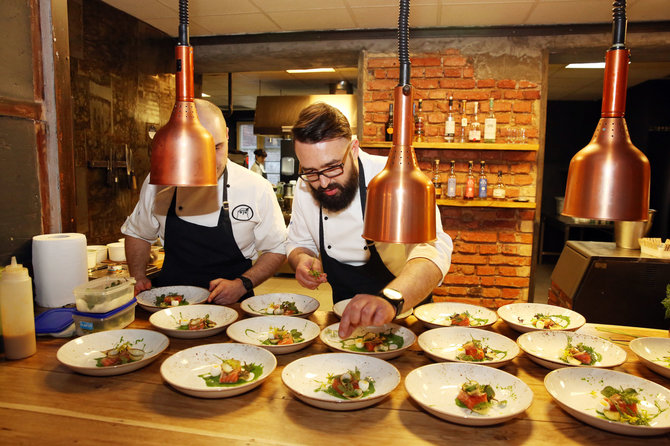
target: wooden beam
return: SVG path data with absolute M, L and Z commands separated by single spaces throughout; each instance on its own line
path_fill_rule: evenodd
M 0 97 L 0 115 L 18 118 L 37 120 L 42 120 L 42 104 L 37 102 L 30 102 L 8 99 L 10 98 Z

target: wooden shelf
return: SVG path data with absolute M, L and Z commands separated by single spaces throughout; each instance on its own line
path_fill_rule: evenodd
M 513 151 L 539 151 L 539 144 L 518 144 L 496 143 L 451 143 L 429 142 L 416 142 L 412 144 L 414 149 L 426 149 L 449 150 L 490 150 Z M 366 148 L 391 148 L 391 142 L 361 142 L 361 147 Z
M 449 199 L 437 199 L 436 202 L 438 206 L 469 207 L 481 207 L 504 208 L 536 209 L 536 202 L 519 202 L 511 200 L 472 199 L 470 200 L 460 199 Z

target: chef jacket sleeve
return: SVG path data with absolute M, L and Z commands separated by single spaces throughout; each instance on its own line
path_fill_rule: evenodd
M 296 248 L 305 248 L 319 255 L 319 250 L 316 244 L 318 236 L 318 208 L 309 193 L 301 188 L 305 187 L 309 187 L 299 180 L 297 185 L 292 208 L 291 219 L 289 224 L 288 235 L 287 256 Z M 310 230 L 308 222 L 313 222 L 313 234 Z
M 264 180 L 262 183 L 262 187 L 258 188 L 259 192 L 256 196 L 259 212 L 262 212 L 260 221 L 254 228 L 255 246 L 258 251 L 275 253 L 285 255 L 286 251 L 287 230 L 281 210 L 271 184 Z
M 153 244 L 160 235 L 160 224 L 153 211 L 155 203 L 158 186 L 149 184 L 149 176 L 147 176 L 141 188 L 139 200 L 133 212 L 122 225 L 121 230 L 123 234 L 138 238 Z

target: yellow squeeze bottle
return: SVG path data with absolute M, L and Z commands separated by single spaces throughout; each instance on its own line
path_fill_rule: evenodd
M 32 287 L 32 282 L 27 269 L 16 262 L 16 258 L 12 257 L 11 264 L 6 267 L 0 277 L 0 313 L 5 353 L 7 359 L 20 359 L 28 357 L 36 353 L 36 342 Z

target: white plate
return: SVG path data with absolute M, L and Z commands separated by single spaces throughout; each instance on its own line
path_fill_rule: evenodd
M 475 364 L 457 363 L 435 363 L 418 368 L 410 372 L 405 379 L 405 387 L 410 396 L 429 413 L 445 420 L 460 424 L 472 426 L 481 426 L 502 423 L 517 416 L 530 407 L 533 399 L 533 393 L 527 385 L 515 376 L 495 368 Z M 480 414 L 458 406 L 455 401 L 463 383 L 469 380 L 477 381 L 481 385 L 491 385 L 495 392 L 495 398 L 500 401 L 507 401 L 506 405 L 493 405 L 487 414 Z
M 205 398 L 222 398 L 234 396 L 248 391 L 260 385 L 275 370 L 277 362 L 273 354 L 266 350 L 252 345 L 229 343 L 201 345 L 180 351 L 173 355 L 163 362 L 160 371 L 163 379 L 176 389 L 188 395 Z M 204 379 L 199 376 L 208 373 L 216 375 L 221 373 L 220 367 L 221 359 L 236 359 L 247 364 L 254 363 L 263 367 L 262 375 L 252 381 L 231 387 L 208 387 Z
M 461 313 L 467 312 L 471 315 L 470 326 L 473 327 L 482 328 L 491 326 L 497 321 L 498 317 L 495 312 L 484 307 L 469 304 L 448 302 L 436 302 L 419 306 L 414 309 L 414 316 L 425 324 L 428 328 L 437 328 L 449 326 L 446 320 L 451 316 Z M 478 321 L 473 318 L 481 319 Z
M 543 329 L 550 331 L 575 331 L 587 322 L 582 315 L 576 312 L 566 308 L 546 304 L 532 303 L 516 303 L 502 306 L 498 309 L 498 315 L 509 325 L 515 330 L 523 333 L 526 332 L 543 330 L 531 325 L 531 320 L 536 314 L 540 313 L 546 315 L 559 315 L 569 317 L 569 322 L 565 327 L 558 329 Z
M 60 347 L 57 353 L 57 359 L 63 364 L 78 373 L 95 376 L 106 376 L 117 375 L 133 371 L 148 365 L 156 359 L 169 345 L 169 340 L 165 335 L 151 330 L 135 329 L 120 329 L 89 334 L 70 341 Z M 141 360 L 119 365 L 103 367 L 98 367 L 96 359 L 106 355 L 100 352 L 114 348 L 118 343 L 130 340 L 134 347 L 145 350 L 145 355 Z
M 309 404 L 323 409 L 336 410 L 354 410 L 373 405 L 382 400 L 400 384 L 400 374 L 396 368 L 387 362 L 377 358 L 345 353 L 328 353 L 304 357 L 288 364 L 282 372 L 282 381 L 297 398 Z M 361 378 L 371 377 L 374 381 L 375 392 L 360 399 L 348 400 L 338 398 L 322 391 L 316 391 L 321 387 L 321 383 L 327 383 L 327 376 L 345 373 L 356 368 L 361 372 Z
M 619 366 L 625 362 L 627 356 L 624 350 L 611 342 L 595 336 L 572 332 L 543 330 L 524 333 L 517 340 L 519 347 L 535 362 L 550 369 L 566 367 L 597 367 L 606 368 Z M 592 348 L 603 357 L 592 365 L 577 365 L 564 362 L 560 358 L 569 341 L 574 346 L 580 343 Z
M 500 367 L 513 360 L 520 352 L 519 348 L 516 343 L 507 337 L 491 331 L 464 327 L 443 327 L 424 332 L 418 338 L 418 344 L 425 353 L 436 361 L 446 361 L 461 362 L 486 365 L 493 367 Z M 483 347 L 487 347 L 501 352 L 494 354 L 495 360 L 467 361 L 456 358 L 464 352 L 463 345 L 473 339 L 481 341 Z
M 227 334 L 233 341 L 243 343 L 259 346 L 268 350 L 275 354 L 281 354 L 293 352 L 306 347 L 312 343 L 320 333 L 320 329 L 318 325 L 310 321 L 305 319 L 286 316 L 263 316 L 240 320 L 227 328 Z M 303 341 L 296 343 L 285 345 L 266 345 L 262 342 L 268 339 L 268 335 L 271 328 L 282 328 L 289 330 L 295 329 L 302 333 Z
M 306 318 L 318 309 L 320 304 L 318 300 L 305 295 L 289 293 L 273 293 L 261 295 L 253 296 L 241 302 L 241 309 L 246 313 L 252 316 L 263 316 L 274 315 L 268 313 L 267 308 L 273 304 L 280 304 L 285 301 L 294 302 L 300 313 L 289 316 Z
M 150 323 L 159 330 L 168 335 L 175 338 L 189 339 L 202 338 L 215 335 L 223 331 L 230 324 L 238 318 L 238 313 L 234 310 L 228 307 L 218 305 L 204 304 L 199 305 L 187 305 L 163 309 L 151 315 L 149 319 Z M 214 327 L 200 330 L 181 330 L 177 328 L 182 324 L 187 322 L 192 319 L 204 317 L 209 314 L 209 319 L 217 324 Z
M 651 370 L 670 379 L 670 338 L 646 337 L 632 340 L 629 344 L 630 349 L 635 353 L 641 362 Z M 664 356 L 667 360 L 663 361 Z
M 666 410 L 650 422 L 650 426 L 637 426 L 600 418 L 596 411 L 603 397 L 600 392 L 608 385 L 617 388 L 633 388 L 639 392 L 638 410 L 645 410 L 652 415 L 659 411 L 653 403 L 658 402 L 663 409 L 670 409 L 670 390 L 658 384 L 639 377 L 606 369 L 588 368 L 577 368 L 559 368 L 547 374 L 544 380 L 544 384 L 548 392 L 561 407 L 571 415 L 580 420 L 595 427 L 619 434 L 644 436 L 661 434 L 670 432 L 670 410 Z
M 344 340 L 338 336 L 339 323 L 335 323 L 322 330 L 320 338 L 325 344 L 333 350 L 364 355 L 373 356 L 382 359 L 391 359 L 400 355 L 406 350 L 413 345 L 416 340 L 416 336 L 413 332 L 406 328 L 396 324 L 387 324 L 377 327 L 357 327 L 349 337 Z M 403 338 L 402 347 L 392 350 L 381 352 L 355 351 L 349 348 L 343 347 L 343 342 L 365 335 L 367 333 L 380 333 L 389 331 L 393 334 Z
M 340 318 L 341 318 L 345 308 L 350 303 L 352 299 L 351 298 L 340 301 L 333 305 L 333 312 Z M 412 307 L 411 309 L 399 315 L 395 318 L 397 320 L 404 319 L 410 316 L 414 312 Z
M 174 307 L 172 308 L 179 308 L 204 302 L 208 297 L 210 293 L 207 289 L 193 286 L 168 286 L 166 287 L 159 287 L 150 289 L 137 294 L 136 298 L 139 305 L 146 310 L 150 312 L 158 312 L 166 307 L 155 306 L 156 297 L 165 294 L 176 293 L 184 296 L 184 300 L 190 304 Z

